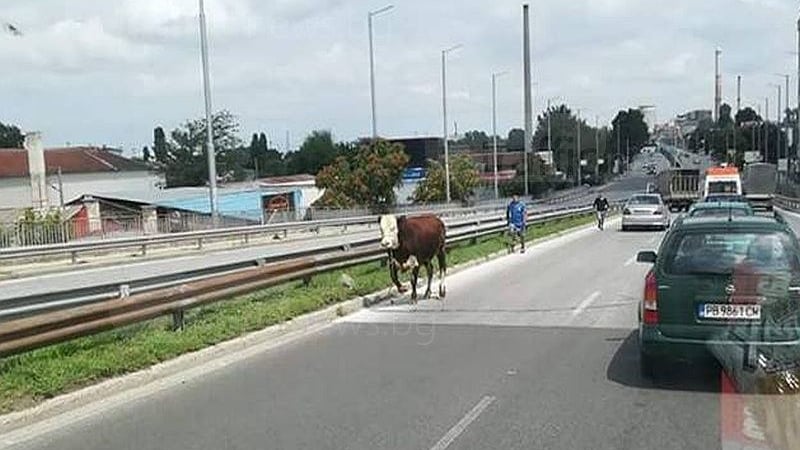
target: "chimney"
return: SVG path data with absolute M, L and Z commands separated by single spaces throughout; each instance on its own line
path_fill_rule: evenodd
M 46 179 L 46 171 L 43 146 L 41 140 L 41 133 L 37 132 L 32 132 L 25 134 L 24 147 L 27 152 L 28 165 L 31 184 L 31 191 L 32 207 L 35 209 L 46 209 L 48 206 L 48 195 Z

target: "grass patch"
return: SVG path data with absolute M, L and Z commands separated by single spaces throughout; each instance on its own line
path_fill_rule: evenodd
M 176 332 L 171 331 L 171 318 L 162 318 L 40 349 L 0 360 L 0 414 L 26 408 L 51 397 L 119 375 L 142 369 L 163 361 L 231 339 L 358 296 L 374 292 L 392 285 L 387 270 L 376 262 L 313 277 L 308 287 L 297 281 L 186 312 L 184 331 Z M 504 237 L 494 236 L 480 239 L 473 246 L 466 243 L 453 247 L 448 253 L 448 266 L 453 266 L 503 250 L 509 241 Z M 553 221 L 531 227 L 527 230 L 527 239 L 532 240 L 592 222 L 593 218 L 589 215 Z M 351 288 L 346 287 L 340 280 L 345 272 L 356 282 Z

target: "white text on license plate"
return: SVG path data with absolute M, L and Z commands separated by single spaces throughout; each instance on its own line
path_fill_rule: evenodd
M 702 319 L 727 319 L 750 320 L 761 320 L 761 305 L 755 304 L 700 304 L 698 307 L 698 317 Z

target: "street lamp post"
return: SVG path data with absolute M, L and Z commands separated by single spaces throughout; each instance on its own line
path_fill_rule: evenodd
M 370 95 L 371 103 L 372 135 L 373 139 L 377 139 L 376 107 L 375 90 L 375 75 L 374 58 L 373 35 L 373 17 L 389 11 L 395 7 L 392 5 L 388 5 L 384 7 L 368 13 L 369 52 L 370 74 Z
M 451 202 L 449 154 L 448 131 L 447 106 L 446 83 L 446 60 L 447 54 L 462 47 L 463 45 L 459 44 L 443 50 L 441 53 L 442 75 L 442 101 L 443 123 L 444 156 L 445 158 L 445 182 L 446 198 L 447 204 Z
M 581 116 L 580 118 L 581 110 L 577 108 L 576 121 L 577 125 L 576 129 L 577 139 L 576 145 L 577 163 L 576 176 L 577 174 L 576 186 L 581 186 L 581 181 L 582 169 L 581 165 L 582 161 L 581 154 Z
M 219 217 L 218 203 L 216 162 L 213 138 L 213 126 L 209 68 L 206 18 L 204 10 L 204 0 L 199 0 L 199 19 L 201 54 L 205 105 L 207 148 L 207 160 L 209 181 L 210 207 L 212 218 L 216 224 Z
M 600 152 L 599 141 L 600 143 L 599 136 L 599 116 L 595 114 L 595 174 L 595 178 L 597 179 L 599 178 Z
M 504 71 L 502 72 L 497 72 L 492 74 L 492 124 L 493 146 L 493 164 L 494 186 L 495 199 L 499 199 L 498 167 L 497 146 L 497 115 L 496 113 L 497 79 L 508 72 Z

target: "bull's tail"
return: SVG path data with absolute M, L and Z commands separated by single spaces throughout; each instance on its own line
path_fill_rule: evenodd
M 437 256 L 439 269 L 439 299 L 443 302 L 446 295 L 446 290 L 445 279 L 447 267 L 446 262 L 446 242 L 444 229 L 443 229 L 439 247 L 437 252 Z

